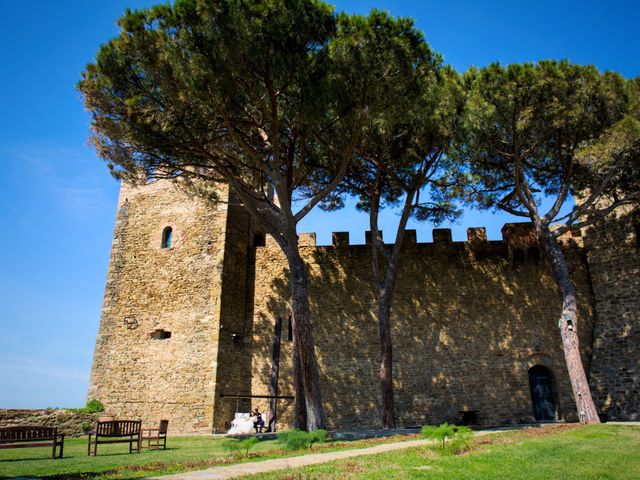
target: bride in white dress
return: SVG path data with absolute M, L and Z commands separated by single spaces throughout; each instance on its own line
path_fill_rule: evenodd
M 246 434 L 253 433 L 255 424 L 249 413 L 235 413 L 235 417 L 231 424 L 231 429 L 226 433 L 231 434 Z

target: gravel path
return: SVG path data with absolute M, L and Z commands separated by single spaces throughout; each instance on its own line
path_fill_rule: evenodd
M 434 444 L 433 440 L 411 440 L 402 442 L 383 444 L 365 448 L 324 453 L 311 454 L 294 457 L 273 459 L 226 466 L 221 466 L 199 471 L 194 471 L 177 474 L 150 478 L 162 480 L 211 480 L 228 479 L 292 468 L 296 468 L 359 456 L 372 455 L 409 448 Z M 486 430 L 475 432 L 475 436 L 491 434 L 505 429 L 498 430 Z

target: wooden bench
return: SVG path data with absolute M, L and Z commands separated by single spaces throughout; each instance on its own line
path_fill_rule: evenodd
M 94 445 L 93 456 L 97 456 L 97 444 L 124 443 L 129 443 L 129 453 L 133 452 L 135 443 L 136 447 L 136 452 L 140 452 L 141 420 L 114 420 L 112 421 L 98 421 L 95 430 L 88 432 L 88 455 L 91 456 L 91 446 Z
M 64 434 L 57 434 L 57 427 L 37 426 L 15 426 L 11 427 L 0 427 L 0 449 L 39 447 L 52 447 L 52 458 L 62 458 L 63 454 Z M 59 455 L 56 457 L 56 449 L 59 445 Z
M 169 420 L 161 420 L 159 424 L 158 428 L 143 428 L 141 436 L 141 448 L 160 449 L 162 442 L 162 448 L 166 450 L 168 426 Z M 145 440 L 147 444 L 145 447 Z

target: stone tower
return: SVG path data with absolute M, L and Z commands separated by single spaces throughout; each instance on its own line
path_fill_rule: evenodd
M 122 418 L 141 418 L 145 423 L 154 424 L 162 418 L 170 419 L 172 432 L 211 432 L 224 427 L 235 406 L 221 398 L 219 394 L 249 391 L 250 358 L 245 354 L 244 340 L 251 337 L 247 297 L 248 276 L 252 274 L 251 256 L 254 236 L 249 214 L 231 200 L 226 186 L 220 186 L 219 202 L 214 205 L 180 191 L 170 181 L 158 181 L 137 188 L 123 183 L 121 187 L 99 332 L 97 337 L 88 397 L 98 399 L 105 404 L 107 412 Z

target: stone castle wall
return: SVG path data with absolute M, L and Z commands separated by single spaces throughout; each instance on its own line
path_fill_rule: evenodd
M 89 413 L 79 412 L 61 409 L 0 409 L 0 427 L 17 426 L 34 426 L 32 425 L 58 427 L 58 433 L 63 433 L 68 436 L 77 437 L 84 435 L 83 423 L 87 422 L 93 428 L 96 421 L 103 414 L 99 413 Z
M 640 420 L 640 211 L 622 210 L 611 216 L 602 224 L 589 228 L 585 237 L 594 295 L 597 320 L 595 331 L 593 362 L 590 381 L 598 410 L 604 413 L 610 420 Z
M 483 425 L 533 421 L 528 369 L 537 363 L 549 367 L 554 373 L 558 398 L 558 417 L 574 421 L 576 415 L 557 326 L 560 298 L 551 274 L 530 233 L 519 224 L 513 224 L 504 230 L 505 242 L 487 242 L 483 229 L 470 229 L 468 242 L 451 242 L 450 230 L 434 230 L 434 244 L 415 243 L 415 232 L 409 232 L 409 240 L 403 252 L 391 317 L 394 352 L 395 403 L 399 424 L 409 426 L 458 420 L 463 409 L 477 410 L 477 418 Z M 334 234 L 334 246 L 316 247 L 314 236 L 301 236 L 301 252 L 308 265 L 314 334 L 321 373 L 322 392 L 329 428 L 379 427 L 379 346 L 374 292 L 371 287 L 370 245 L 349 245 L 348 234 Z M 257 249 L 256 258 L 252 384 L 253 394 L 268 394 L 271 346 L 275 317 L 288 318 L 288 289 L 284 266 L 286 262 L 275 242 L 267 241 L 267 247 Z M 587 265 L 579 245 L 581 238 L 567 239 L 566 250 L 578 292 L 582 326 L 580 330 L 585 362 L 588 368 L 591 355 L 593 312 Z M 279 389 L 281 395 L 293 395 L 290 342 L 284 341 L 282 350 Z M 291 424 L 292 403 L 280 402 L 281 426 Z
M 218 205 L 211 205 L 179 191 L 169 182 L 157 182 L 141 187 L 122 186 L 88 398 L 103 401 L 109 413 L 121 418 L 139 418 L 153 426 L 162 418 L 170 419 L 170 433 L 205 433 L 226 431 L 236 410 L 247 412 L 253 404 L 267 412 L 267 400 L 235 399 L 234 395 L 268 395 L 275 317 L 283 318 L 279 395 L 293 395 L 286 259 L 272 239 L 265 243 L 248 214 L 222 186 Z M 392 311 L 396 404 L 399 423 L 407 426 L 458 420 L 463 409 L 477 410 L 480 423 L 497 424 L 533 420 L 527 370 L 538 363 L 551 369 L 555 377 L 559 419 L 574 420 L 576 416 L 557 327 L 560 300 L 555 283 L 530 231 L 522 224 L 510 224 L 503 229 L 504 241 L 488 243 L 483 229 L 469 229 L 469 242 L 452 242 L 449 230 L 434 230 L 434 243 L 415 243 L 415 232 L 408 232 Z M 349 245 L 348 234 L 335 234 L 333 246 L 316 246 L 314 235 L 301 235 L 301 252 L 309 267 L 311 304 L 324 398 L 330 428 L 371 427 L 378 426 L 379 390 L 378 376 L 379 350 L 374 290 L 371 285 L 370 245 Z M 588 232 L 586 250 L 577 232 L 563 238 L 579 295 L 581 346 L 599 407 L 612 418 L 636 418 L 639 407 L 637 358 L 640 342 L 638 324 L 638 215 L 624 215 L 605 228 Z M 280 428 L 290 425 L 293 401 L 278 402 Z M 173 230 L 172 248 L 161 248 L 162 231 L 169 225 Z
M 249 399 L 235 400 L 230 395 L 251 393 L 251 373 L 252 307 L 254 264 L 254 246 L 256 239 L 256 231 L 248 213 L 233 198 L 228 211 L 226 230 L 226 249 L 224 259 L 220 331 L 218 345 L 217 377 L 215 387 L 215 398 L 213 426 L 214 432 L 224 432 L 228 431 L 236 409 L 247 413 L 252 405 Z M 261 235 L 256 240 L 260 243 Z

